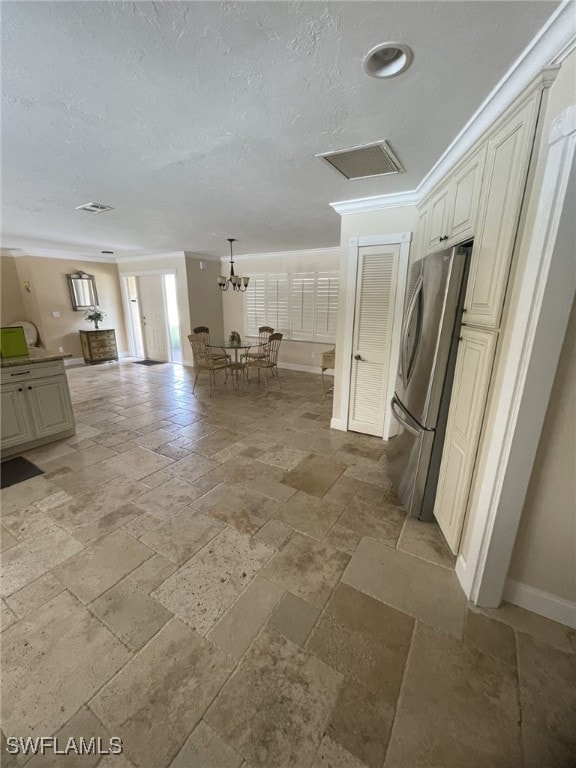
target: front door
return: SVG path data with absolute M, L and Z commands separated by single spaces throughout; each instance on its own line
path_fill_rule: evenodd
M 167 317 L 162 275 L 138 276 L 140 309 L 142 322 L 142 331 L 145 355 L 149 359 L 165 361 L 170 361 L 170 353 Z
M 389 384 L 391 346 L 398 275 L 400 248 L 399 244 L 364 246 L 358 249 L 356 292 L 348 424 L 350 430 L 382 437 Z

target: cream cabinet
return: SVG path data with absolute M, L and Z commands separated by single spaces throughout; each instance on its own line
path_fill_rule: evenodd
M 9 366 L 2 369 L 1 412 L 1 449 L 2 457 L 74 434 L 75 425 L 66 376 L 62 361 L 45 362 L 28 365 Z
M 497 332 L 463 326 L 460 339 L 451 400 L 434 510 L 435 517 L 452 551 L 457 553 L 463 525 L 485 407 L 496 343 Z
M 487 148 L 485 141 L 460 163 L 441 186 L 423 206 L 419 227 L 424 226 L 423 237 L 425 252 L 421 255 L 445 248 L 473 236 L 475 231 Z
M 486 165 L 476 234 L 465 302 L 465 322 L 469 324 L 492 328 L 499 326 L 526 181 L 540 99 L 539 93 L 537 98 L 533 98 L 500 123 L 488 139 Z

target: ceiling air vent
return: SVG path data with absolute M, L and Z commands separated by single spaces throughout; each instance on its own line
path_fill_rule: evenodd
M 76 207 L 76 210 L 82 210 L 93 213 L 98 213 L 113 210 L 113 207 L 98 203 L 94 202 L 92 202 Z
M 405 171 L 385 140 L 381 141 L 371 144 L 363 145 L 344 150 L 320 154 L 316 157 L 321 157 L 329 163 L 349 180 L 362 179 L 371 177 L 398 173 Z

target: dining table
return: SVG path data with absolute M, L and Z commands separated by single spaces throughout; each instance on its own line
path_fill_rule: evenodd
M 234 359 L 230 362 L 228 367 L 231 371 L 233 387 L 240 390 L 240 386 L 247 363 L 242 362 L 240 352 L 244 354 L 253 346 L 258 343 L 251 339 L 246 339 L 241 342 L 226 340 L 211 341 L 208 345 L 210 349 L 218 349 L 224 351 L 227 355 L 229 351 L 234 351 Z

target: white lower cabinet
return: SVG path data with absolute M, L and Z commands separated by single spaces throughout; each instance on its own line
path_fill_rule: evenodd
M 3 456 L 74 434 L 75 425 L 67 381 L 62 362 L 52 361 L 46 364 L 38 363 L 25 367 L 15 366 L 2 369 L 1 412 L 1 448 Z
M 434 515 L 452 551 L 457 553 L 463 526 L 484 412 L 494 356 L 497 332 L 464 326 L 461 330 L 461 336 L 456 365 L 454 381 L 436 497 Z

